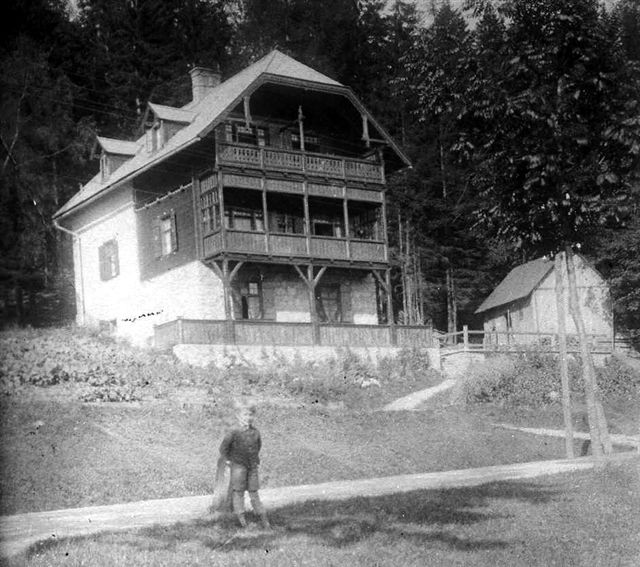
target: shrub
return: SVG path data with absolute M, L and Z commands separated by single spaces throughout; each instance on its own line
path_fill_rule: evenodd
M 483 362 L 474 366 L 473 370 L 459 380 L 452 391 L 452 403 L 461 404 L 483 402 L 505 402 L 511 394 L 512 380 L 515 373 L 515 362 L 507 356 L 495 356 L 487 359 Z
M 636 368 L 626 359 L 618 355 L 613 355 L 606 360 L 605 365 L 596 369 L 597 375 L 597 381 L 602 395 L 606 397 L 637 397 L 640 393 L 640 362 Z

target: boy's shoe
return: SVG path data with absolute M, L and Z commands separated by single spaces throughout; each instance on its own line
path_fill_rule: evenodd
M 242 528 L 246 528 L 247 526 L 247 522 L 244 515 L 238 515 L 238 521 L 240 525 Z

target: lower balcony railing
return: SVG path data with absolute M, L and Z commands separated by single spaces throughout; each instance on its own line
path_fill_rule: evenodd
M 385 262 L 385 243 L 381 241 L 313 236 L 308 237 L 303 234 L 281 234 L 231 230 L 226 230 L 224 242 L 221 231 L 204 236 L 204 257 L 208 258 L 223 252 L 255 254 L 269 256 L 322 258 L 326 259 L 367 262 Z
M 312 323 L 303 323 L 245 320 L 200 320 L 180 319 L 154 326 L 155 347 L 164 349 L 179 344 L 229 344 L 275 346 L 312 346 L 316 345 L 342 347 L 374 347 L 395 346 L 408 348 L 433 346 L 432 328 L 424 326 L 405 326 L 338 324 L 318 324 L 316 333 Z

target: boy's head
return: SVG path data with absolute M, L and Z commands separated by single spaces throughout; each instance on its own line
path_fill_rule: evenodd
M 245 406 L 241 406 L 237 408 L 236 416 L 238 423 L 241 427 L 249 427 L 253 425 L 255 417 L 256 411 L 255 406 L 251 405 L 247 405 Z

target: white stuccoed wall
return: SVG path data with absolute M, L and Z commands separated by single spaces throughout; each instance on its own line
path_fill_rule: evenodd
M 100 321 L 116 321 L 116 334 L 126 337 L 135 344 L 148 345 L 153 334 L 153 325 L 181 317 L 199 319 L 224 319 L 224 310 L 221 281 L 214 273 L 199 261 L 191 262 L 146 281 L 140 279 L 136 217 L 132 203 L 113 214 L 76 229 L 79 236 L 74 243 L 74 263 L 77 303 L 77 321 L 79 325 L 97 326 Z M 111 238 L 118 242 L 119 276 L 106 281 L 101 281 L 98 248 Z
M 78 305 L 78 322 L 93 325 L 101 321 L 121 320 L 136 312 L 139 301 L 139 289 L 140 285 L 135 213 L 132 202 L 129 206 L 102 220 L 78 230 L 79 238 L 76 242 L 77 251 L 75 257 L 82 256 L 82 287 L 84 291 L 84 320 L 82 320 L 82 305 Z M 117 277 L 104 281 L 100 279 L 99 246 L 114 238 L 118 244 L 118 256 L 120 272 Z M 79 265 L 76 263 L 76 279 L 79 279 Z

